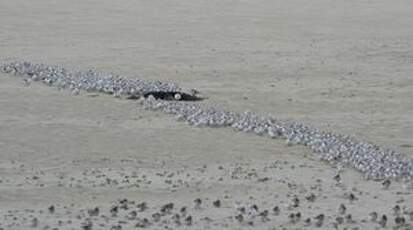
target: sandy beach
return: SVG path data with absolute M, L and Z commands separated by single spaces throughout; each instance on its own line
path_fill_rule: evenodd
M 337 179 L 337 169 L 322 161 L 307 148 L 300 146 L 287 146 L 285 142 L 229 129 L 192 127 L 160 112 L 147 111 L 135 101 L 116 98 L 108 95 L 82 92 L 78 95 L 36 83 L 25 85 L 21 78 L 0 72 L 0 229 L 266 229 L 413 229 L 413 190 L 411 182 L 393 182 L 388 186 L 381 181 L 365 180 L 360 173 L 350 168 L 343 170 Z M 238 112 L 247 111 L 310 125 L 319 129 L 352 136 L 402 153 L 413 159 L 413 4 L 407 0 L 346 1 L 314 0 L 268 1 L 224 0 L 120 1 L 98 0 L 51 1 L 0 1 L 0 61 L 24 60 L 82 70 L 93 69 L 132 78 L 173 82 L 185 88 L 199 90 L 207 99 L 196 103 Z

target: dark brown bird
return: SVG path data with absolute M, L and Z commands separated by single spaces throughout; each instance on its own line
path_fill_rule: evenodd
M 273 209 L 274 216 L 275 215 L 279 215 L 280 211 L 280 208 L 277 206 L 276 205 Z
M 213 205 L 214 207 L 219 208 L 221 205 L 221 201 L 219 199 L 215 201 L 214 200 Z
M 397 226 L 401 226 L 405 224 L 405 222 L 406 222 L 404 217 L 401 217 L 399 216 L 395 218 L 395 222 Z
M 173 203 L 169 203 L 164 205 L 161 207 L 161 213 L 165 213 L 164 214 L 168 213 L 174 208 L 174 204 Z
M 141 212 L 145 212 L 143 211 L 147 210 L 148 207 L 146 202 L 141 202 L 143 203 L 139 203 L 137 206 L 137 207 L 140 213 Z
M 241 222 L 245 219 L 244 218 L 242 214 L 238 214 L 240 215 L 235 216 L 235 219 L 239 221 L 240 222 Z
M 193 221 L 193 220 L 192 216 L 189 216 L 185 218 L 185 224 L 188 226 L 192 225 Z
M 198 198 L 194 200 L 196 210 L 197 209 L 199 209 L 202 203 L 202 200 L 199 198 Z
M 52 214 L 54 213 L 55 209 L 56 208 L 52 205 L 48 207 L 48 211 Z
M 316 223 L 315 223 L 317 227 L 321 227 L 323 224 L 323 223 L 325 216 L 324 214 L 321 214 L 315 217 L 316 221 Z

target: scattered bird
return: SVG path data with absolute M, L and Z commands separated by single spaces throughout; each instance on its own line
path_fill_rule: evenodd
M 390 179 L 387 179 L 382 182 L 383 188 L 388 189 L 390 187 L 391 183 Z
M 300 201 L 296 196 L 292 201 L 292 207 L 296 208 L 299 207 Z
M 370 216 L 370 220 L 374 222 L 377 221 L 378 216 L 377 212 L 372 212 L 368 215 Z
M 203 201 L 199 198 L 196 198 L 194 201 L 195 205 L 195 209 L 200 209 L 202 202 Z
M 306 200 L 310 202 L 314 202 L 316 198 L 316 195 L 313 193 L 310 194 L 310 195 L 306 197 Z
M 52 205 L 48 207 L 48 209 L 49 213 L 53 214 L 55 211 L 55 207 Z
M 246 212 L 246 208 L 242 206 L 243 207 L 238 207 L 237 210 L 243 214 L 247 213 Z
M 137 213 L 134 209 L 133 211 L 129 212 L 128 217 L 128 219 L 132 219 L 131 220 L 136 218 L 137 217 Z
M 93 208 L 95 209 L 89 209 L 88 212 L 89 216 L 98 216 L 99 215 L 99 211 L 100 211 L 98 207 Z
M 151 225 L 150 224 L 150 223 L 148 219 L 146 218 L 144 218 L 140 220 L 136 223 L 135 227 L 140 228 L 145 228 Z
M 38 222 L 39 222 L 37 218 L 33 218 L 31 221 L 31 227 L 36 228 L 37 228 L 38 224 Z
M 187 216 L 185 219 L 185 223 L 187 226 L 191 226 L 193 222 L 193 220 L 192 216 Z
M 169 203 L 167 204 L 166 204 L 162 206 L 160 212 L 161 210 L 161 213 L 165 214 L 169 214 L 174 207 L 174 204 L 173 203 Z
M 311 223 L 311 218 L 308 218 L 304 220 L 304 222 L 306 225 L 310 225 Z
M 139 212 L 143 212 L 148 209 L 147 203 L 145 202 L 141 202 L 143 203 L 139 203 L 137 206 L 137 207 L 139 211 Z
M 213 206 L 217 208 L 221 207 L 221 202 L 219 199 L 213 202 Z
M 382 215 L 382 217 L 379 221 L 379 225 L 384 228 L 385 226 L 386 228 L 387 220 L 387 216 L 386 215 Z
M 174 220 L 175 224 L 179 226 L 180 225 L 181 225 L 180 219 L 180 215 L 176 213 L 176 214 L 173 215 L 172 219 Z
M 404 217 L 398 216 L 395 218 L 395 222 L 397 226 L 403 226 L 404 225 L 406 221 Z
M 338 209 L 340 214 L 343 215 L 346 213 L 346 209 L 347 209 L 345 205 L 344 204 L 340 204 L 339 209 Z
M 339 224 L 343 224 L 344 222 L 344 218 L 340 216 L 338 217 L 336 217 L 336 222 Z
M 93 225 L 92 221 L 89 220 L 87 221 L 83 223 L 82 222 L 81 228 L 84 230 L 92 230 Z
M 295 223 L 295 214 L 294 213 L 290 213 L 288 216 L 288 218 L 291 223 Z
M 181 207 L 180 212 L 184 217 L 187 213 L 187 208 L 188 207 L 185 206 Z
M 239 215 L 235 216 L 235 219 L 239 222 L 243 222 L 244 218 L 242 214 L 237 214 Z
M 323 224 L 325 217 L 325 215 L 323 214 L 319 214 L 319 215 L 315 217 L 316 223 L 315 221 L 315 225 L 318 227 L 321 227 Z
M 401 211 L 401 209 L 399 205 L 395 205 L 393 208 L 393 215 L 398 216 L 400 215 Z
M 341 177 L 339 173 L 338 173 L 332 178 L 338 183 L 342 182 L 341 181 Z
M 264 222 L 269 221 L 268 214 L 269 214 L 268 210 L 265 210 L 261 212 L 260 211 L 259 216 L 261 216 L 261 220 Z
M 280 212 L 280 208 L 277 206 L 275 206 L 272 210 L 274 215 L 279 215 Z
M 118 206 L 114 206 L 110 209 L 110 214 L 111 212 L 112 216 L 116 216 L 118 212 Z
M 157 212 L 153 214 L 152 215 L 153 221 L 155 222 L 159 222 L 161 218 L 161 214 Z
M 356 222 L 354 221 L 351 214 L 348 214 L 345 216 L 346 222 L 352 224 Z

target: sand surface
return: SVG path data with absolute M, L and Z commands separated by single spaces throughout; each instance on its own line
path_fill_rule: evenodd
M 398 229 L 413 229 L 413 194 L 406 184 L 394 182 L 386 190 L 381 182 L 367 181 L 356 171 L 349 169 L 342 172 L 340 181 L 335 180 L 336 169 L 324 163 L 305 147 L 288 147 L 281 141 L 233 131 L 228 129 L 193 128 L 164 114 L 142 110 L 135 101 L 116 99 L 109 96 L 83 93 L 77 96 L 36 83 L 26 87 L 19 78 L 2 74 L 0 78 L 0 229 L 131 229 L 137 227 L 160 229 L 170 228 L 211 229 L 345 229 L 375 229 L 381 227 L 379 221 L 371 221 L 369 214 L 374 211 L 388 218 L 386 228 L 395 228 L 395 216 L 404 217 L 406 223 Z M 196 0 L 64 1 L 45 0 L 37 1 L 0 1 L 0 57 L 6 61 L 23 59 L 79 69 L 93 68 L 126 76 L 175 82 L 184 87 L 197 89 L 209 98 L 201 104 L 237 111 L 249 111 L 301 122 L 322 129 L 350 135 L 402 152 L 413 158 L 413 6 L 410 0 L 360 0 L 334 1 L 330 0 L 248 1 L 223 0 L 201 1 Z M 175 208 L 161 212 L 162 206 L 172 202 Z M 340 203 L 347 207 L 345 214 L 339 212 Z M 396 204 L 402 209 L 398 215 L 393 214 Z M 199 206 L 193 201 L 198 198 L 203 201 Z M 142 208 L 141 202 L 147 202 L 148 209 Z M 273 208 L 278 206 L 281 213 L 274 213 Z M 161 214 L 160 221 L 156 220 L 155 212 Z M 321 226 L 320 214 L 326 215 Z

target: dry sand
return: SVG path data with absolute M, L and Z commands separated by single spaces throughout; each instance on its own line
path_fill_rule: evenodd
M 165 115 L 143 110 L 134 101 L 114 99 L 110 96 L 81 94 L 77 96 L 36 83 L 26 88 L 18 78 L 1 74 L 0 84 L 0 229 L 81 229 L 130 229 L 136 226 L 158 229 L 170 228 L 213 229 L 316 229 L 321 215 L 326 215 L 321 229 L 345 228 L 374 229 L 381 225 L 371 220 L 369 214 L 374 211 L 388 217 L 386 228 L 396 227 L 394 209 L 398 204 L 407 223 L 399 229 L 413 229 L 413 192 L 402 183 L 392 183 L 388 189 L 383 188 L 381 182 L 365 181 L 360 174 L 350 169 L 343 171 L 340 183 L 334 179 L 335 169 L 324 163 L 304 147 L 288 147 L 281 141 L 224 129 L 192 128 Z M 0 4 L 0 56 L 6 60 L 27 60 L 81 69 L 94 68 L 127 76 L 175 82 L 185 87 L 198 89 L 209 98 L 201 103 L 237 111 L 248 110 L 281 118 L 299 121 L 323 129 L 354 136 L 400 151 L 413 158 L 413 5 L 410 0 L 354 0 L 224 1 L 172 0 L 108 1 L 2 0 Z M 162 206 L 171 202 L 175 205 L 172 210 L 159 213 Z M 339 212 L 340 203 L 347 207 L 345 215 Z M 161 213 L 161 219 L 156 223 L 152 214 Z M 198 198 L 203 201 L 199 208 L 193 201 Z M 281 209 L 278 215 L 271 210 L 277 206 Z M 142 208 L 141 202 L 146 202 L 149 209 Z M 254 218 L 254 203 L 259 208 Z M 187 207 L 186 214 L 181 212 L 182 205 Z M 300 200 L 298 207 L 294 202 L 295 197 Z M 249 213 L 242 214 L 243 205 Z

